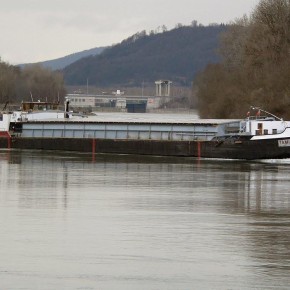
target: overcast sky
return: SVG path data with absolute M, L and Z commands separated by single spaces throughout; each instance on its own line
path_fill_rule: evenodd
M 259 0 L 157 0 L 46 0 L 0 0 L 1 5 L 0 12 L 0 55 L 1 59 L 12 64 L 34 62 L 53 59 L 84 50 L 96 47 L 112 45 L 142 30 L 150 31 L 155 29 L 159 26 L 165 25 L 170 30 L 178 23 L 189 26 L 194 19 L 205 25 L 212 23 L 227 23 L 245 14 L 249 15 L 253 11 Z

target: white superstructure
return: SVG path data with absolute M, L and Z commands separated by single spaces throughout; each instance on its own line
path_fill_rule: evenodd
M 10 122 L 11 118 L 11 114 L 5 113 L 0 113 L 0 132 L 8 132 L 9 130 Z

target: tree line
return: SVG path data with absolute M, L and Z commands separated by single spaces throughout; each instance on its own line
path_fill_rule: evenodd
M 22 101 L 27 101 L 31 100 L 38 101 L 38 100 L 45 101 L 63 101 L 64 97 L 66 93 L 62 74 L 59 72 L 54 72 L 49 69 L 41 67 L 40 65 L 30 65 L 20 68 L 9 64 L 0 60 L 0 104 L 4 104 L 8 102 L 11 104 L 18 104 Z
M 203 72 L 196 79 L 199 112 L 201 117 L 206 118 L 239 118 L 244 116 L 250 106 L 259 106 L 279 116 L 286 118 L 290 118 L 290 0 L 261 0 L 256 7 L 251 15 L 236 20 L 222 35 L 219 50 L 222 60 L 219 64 L 209 64 Z

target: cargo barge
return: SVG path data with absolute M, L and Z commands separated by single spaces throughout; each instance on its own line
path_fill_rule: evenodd
M 65 112 L 49 108 L 47 103 L 24 104 L 21 111 L 1 113 L 0 118 L 0 148 L 21 149 L 58 150 L 98 153 L 132 154 L 166 156 L 177 156 L 205 158 L 256 159 L 267 159 L 290 158 L 290 123 L 279 118 L 267 112 L 266 116 L 260 116 L 262 109 L 252 108 L 259 113 L 254 116 L 249 116 L 243 120 L 230 120 L 198 119 L 194 120 L 188 115 L 181 116 L 178 120 L 169 115 L 141 114 L 129 114 L 103 113 L 92 116 L 74 115 L 66 107 Z M 36 105 L 42 109 L 35 110 Z

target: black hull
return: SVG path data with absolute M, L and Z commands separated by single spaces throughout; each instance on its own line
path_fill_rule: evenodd
M 23 149 L 53 150 L 98 153 L 133 154 L 145 155 L 166 156 L 200 157 L 209 158 L 244 159 L 250 160 L 257 159 L 273 159 L 290 158 L 290 147 L 278 147 L 278 139 L 272 140 L 253 141 L 247 140 L 228 140 L 223 142 L 213 141 L 182 141 L 148 140 L 123 140 L 101 139 L 56 138 L 28 138 L 16 137 L 8 138 L 0 137 L 0 148 Z

